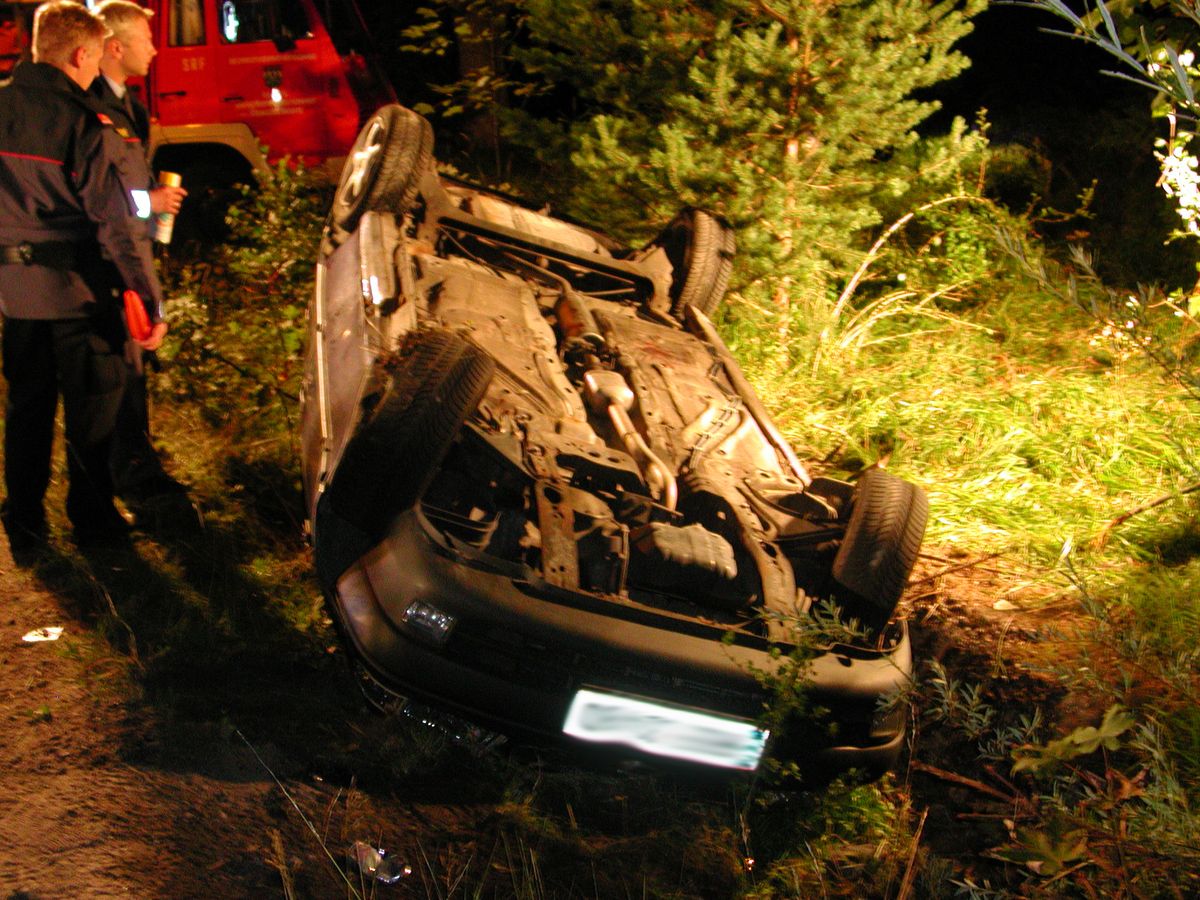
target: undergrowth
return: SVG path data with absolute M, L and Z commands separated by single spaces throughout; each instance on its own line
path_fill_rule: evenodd
M 1007 558 L 1038 574 L 1022 593 L 1016 615 L 1060 608 L 1082 626 L 1054 637 L 1072 650 L 1047 670 L 1095 716 L 1087 725 L 1056 721 L 1055 708 L 1005 708 L 1006 674 L 958 682 L 936 663 L 925 667 L 916 705 L 926 724 L 914 749 L 914 764 L 941 778 L 957 777 L 991 803 L 996 823 L 985 857 L 1005 864 L 997 869 L 928 857 L 918 862 L 924 893 L 990 897 L 1025 895 L 1182 896 L 1196 891 L 1200 857 L 1190 836 L 1199 824 L 1196 795 L 1199 604 L 1195 598 L 1197 457 L 1191 438 L 1200 423 L 1186 351 L 1191 317 L 1177 302 L 1123 304 L 1109 292 L 1092 301 L 1072 276 L 1045 259 L 1030 273 L 1035 247 L 994 231 L 993 243 L 1008 257 L 951 317 L 933 322 L 922 309 L 872 322 L 876 340 L 856 354 L 828 355 L 815 368 L 801 360 L 781 370 L 753 346 L 759 334 L 735 334 L 761 395 L 770 398 L 781 427 L 819 472 L 852 478 L 867 465 L 883 465 L 927 488 L 933 510 L 925 547 L 945 560 Z M 957 763 L 947 775 L 945 758 Z
M 929 490 L 932 514 L 926 543 L 930 568 L 970 566 L 985 558 L 1030 575 L 1016 597 L 1015 620 L 1041 613 L 1027 640 L 1071 648 L 1042 672 L 1059 687 L 1036 706 L 1011 706 L 1014 670 L 1003 657 L 969 667 L 918 659 L 911 761 L 905 770 L 878 784 L 843 783 L 810 795 L 775 790 L 762 782 L 737 782 L 716 794 L 637 776 L 606 776 L 505 757 L 468 758 L 380 725 L 340 725 L 356 737 L 321 735 L 270 716 L 257 738 L 294 748 L 319 742 L 327 769 L 385 791 L 419 785 L 446 761 L 472 784 L 469 797 L 496 810 L 482 831 L 407 848 L 427 896 L 795 896 L 978 897 L 1083 895 L 1184 896 L 1196 889 L 1200 720 L 1196 710 L 1200 533 L 1191 486 L 1200 470 L 1192 447 L 1200 406 L 1152 360 L 1112 342 L 1111 321 L 1052 289 L 1069 276 L 1047 261 L 1041 281 L 1017 255 L 996 234 L 1014 218 L 988 203 L 974 201 L 929 209 L 900 225 L 842 304 L 850 330 L 805 330 L 791 352 L 779 353 L 775 333 L 730 314 L 725 334 L 798 453 L 816 472 L 852 478 L 869 465 L 884 465 Z M 261 654 L 264 634 L 285 656 L 322 709 L 337 707 L 352 685 L 325 662 L 332 641 L 301 539 L 297 431 L 305 306 L 327 194 L 301 170 L 281 169 L 231 216 L 232 241 L 212 259 L 171 262 L 173 327 L 160 386 L 177 404 L 165 442 L 211 524 L 203 536 L 162 551 L 162 568 L 178 601 L 160 616 L 146 606 L 133 610 L 143 655 L 172 708 L 203 716 L 240 715 L 233 688 L 211 689 L 248 672 L 278 678 L 280 663 Z M 935 590 L 911 609 L 915 628 L 937 632 L 944 595 Z M 214 679 L 203 691 L 176 673 L 202 659 L 218 639 L 225 648 L 204 668 Z M 914 779 L 953 777 L 959 793 L 937 800 Z M 214 584 L 200 560 L 215 553 L 233 561 Z M 970 848 L 947 841 L 962 824 L 970 816 Z M 1063 695 L 1084 699 L 1073 713 L 1056 704 Z M 1052 630 L 1058 610 L 1073 630 Z
M 229 209 L 227 241 L 169 262 L 166 268 L 171 305 L 171 328 L 165 353 L 171 363 L 160 380 L 162 390 L 196 408 L 212 427 L 228 432 L 237 446 L 275 443 L 286 450 L 278 456 L 281 463 L 294 465 L 306 322 L 306 309 L 312 289 L 316 248 L 332 189 L 304 166 L 291 167 L 282 160 L 269 175 L 260 176 L 258 186 L 243 188 L 242 200 Z

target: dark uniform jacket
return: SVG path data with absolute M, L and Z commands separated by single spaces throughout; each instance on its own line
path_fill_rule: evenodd
M 144 240 L 129 191 L 147 187 L 129 167 L 130 155 L 106 115 L 96 112 L 88 95 L 55 66 L 29 61 L 18 65 L 10 82 L 0 87 L 0 247 L 63 244 L 69 263 L 43 265 L 44 257 L 35 258 L 34 264 L 0 263 L 0 312 L 12 319 L 63 319 L 87 316 L 96 302 L 112 302 L 89 284 L 88 271 L 102 251 L 114 263 L 125 285 L 139 293 L 161 318 L 162 295 L 148 241 Z
M 106 77 L 102 74 L 95 79 L 88 91 L 100 105 L 101 110 L 111 118 L 118 133 L 127 142 L 136 139 L 141 145 L 143 156 L 149 139 L 150 119 L 148 111 L 127 86 L 126 93 L 129 102 L 128 106 L 123 98 L 118 98 Z
M 144 182 L 138 187 L 147 188 L 154 185 L 154 179 L 146 156 L 149 137 L 150 121 L 148 111 L 127 88 L 128 107 L 125 100 L 117 97 L 105 76 L 102 74 L 95 79 L 89 90 L 95 107 L 112 121 L 114 129 L 130 153 L 130 165 L 134 167 L 139 181 L 144 177 Z
M 110 119 L 114 130 L 122 142 L 127 152 L 126 164 L 134 188 L 146 190 L 157 186 L 147 156 L 150 123 L 149 113 L 127 87 L 128 106 L 125 99 L 117 97 L 105 76 L 101 73 L 88 89 L 95 108 Z M 138 235 L 148 241 L 152 239 L 156 223 L 154 216 L 141 220 L 136 230 Z

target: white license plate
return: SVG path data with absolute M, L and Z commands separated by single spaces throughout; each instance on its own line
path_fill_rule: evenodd
M 751 722 L 636 698 L 625 695 L 580 688 L 574 697 L 563 727 L 564 733 L 588 741 L 626 745 L 648 753 L 715 766 L 750 771 L 756 768 L 761 758 L 769 732 L 758 728 Z

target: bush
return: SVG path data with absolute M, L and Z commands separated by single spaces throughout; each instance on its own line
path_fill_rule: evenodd
M 167 275 L 171 327 L 163 354 L 169 362 L 164 379 L 166 389 L 177 399 L 197 403 L 209 424 L 228 430 L 234 440 L 291 440 L 299 393 L 307 300 L 312 288 L 315 254 L 332 188 L 302 166 L 291 167 L 282 161 L 270 174 L 259 177 L 257 187 L 244 189 L 240 200 L 228 211 L 229 240 L 211 251 L 212 261 L 195 259 L 181 263 Z

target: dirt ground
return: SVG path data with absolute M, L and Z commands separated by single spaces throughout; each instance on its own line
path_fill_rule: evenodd
M 140 545 L 83 553 L 58 534 L 49 553 L 34 565 L 17 565 L 0 539 L 0 898 L 115 897 L 232 897 L 459 896 L 488 885 L 486 896 L 641 896 L 645 867 L 695 871 L 694 876 L 676 874 L 679 896 L 729 896 L 738 882 L 737 849 L 689 868 L 682 859 L 662 860 L 649 790 L 677 796 L 661 784 L 613 779 L 591 793 L 564 798 L 561 805 L 577 832 L 559 836 L 552 848 L 509 839 L 521 816 L 511 760 L 481 758 L 414 729 L 397 731 L 364 710 L 338 651 L 313 640 L 298 646 L 270 616 L 270 598 L 253 596 L 233 630 L 263 635 L 229 652 L 201 646 L 181 660 L 159 659 L 145 633 L 158 619 L 132 598 L 154 579 L 154 559 Z M 1056 704 L 1064 692 L 1055 669 L 1069 643 L 1070 602 L 1049 600 L 1028 574 L 1014 571 L 1002 560 L 932 555 L 922 561 L 907 604 L 919 659 L 937 659 L 964 681 L 984 680 L 1013 713 Z M 987 793 L 962 744 L 927 726 L 916 731 L 915 756 L 897 776 L 913 784 L 915 809 L 924 811 L 923 846 L 968 865 L 997 840 L 1002 803 Z M 360 839 L 388 849 L 413 870 L 395 886 L 348 884 L 341 870 L 348 845 Z M 217 579 L 223 544 L 208 535 L 174 548 L 194 585 Z M 26 633 L 50 625 L 64 628 L 56 641 L 27 642 Z M 1035 600 L 1038 612 L 1020 611 Z
M 0 552 L 0 712 L 5 726 L 0 748 L 0 881 L 6 897 L 126 897 L 279 896 L 280 876 L 272 864 L 271 834 L 280 829 L 290 842 L 301 839 L 280 803 L 280 791 L 247 747 L 204 741 L 201 755 L 195 742 L 163 743 L 154 710 L 128 696 L 127 665 L 89 625 L 89 617 L 71 597 L 54 592 L 31 571 L 15 566 L 6 546 Z M 320 804 L 328 788 L 300 779 L 288 789 L 311 807 Z M 22 638 L 30 630 L 45 626 L 64 627 L 58 641 L 27 644 Z
M 181 602 L 168 591 L 153 591 L 151 538 L 139 536 L 128 546 L 82 551 L 57 532 L 48 551 L 31 564 L 16 565 L 5 541 L 0 540 L 0 808 L 0 898 L 116 897 L 157 898 L 354 896 L 341 874 L 346 849 L 355 839 L 386 847 L 421 848 L 435 864 L 445 848 L 472 844 L 496 809 L 445 783 L 424 785 L 392 767 L 386 754 L 421 760 L 448 754 L 433 738 L 429 748 L 405 746 L 364 709 L 341 658 L 315 641 L 304 647 L 283 646 L 263 614 L 245 616 L 234 630 L 262 635 L 260 646 L 195 648 L 176 661 L 154 658 L 153 632 L 163 610 L 140 609 L 138 596 L 155 595 L 164 607 Z M 205 534 L 184 556 L 192 581 L 211 582 L 225 565 L 218 539 Z M 433 864 L 387 893 L 391 896 L 437 896 L 438 887 L 421 884 L 442 875 Z M 51 625 L 64 629 L 56 641 L 26 642 L 27 633 Z M 371 897 L 371 886 L 353 883 L 353 891 Z M 182 606 L 164 612 L 181 622 Z M 433 761 L 427 771 L 436 778 L 440 762 Z

